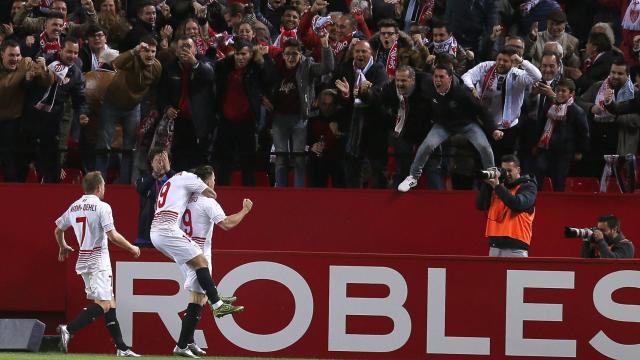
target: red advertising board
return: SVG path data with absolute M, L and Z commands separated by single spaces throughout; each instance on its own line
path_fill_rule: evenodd
M 235 294 L 246 309 L 243 313 L 216 320 L 206 311 L 200 323 L 196 341 L 215 355 L 244 356 L 337 358 L 476 359 L 509 359 L 524 356 L 531 359 L 564 358 L 589 359 L 637 359 L 640 349 L 640 263 L 634 260 L 596 261 L 565 259 L 507 259 L 467 257 L 281 252 L 219 251 L 214 257 L 214 275 L 222 294 Z M 181 288 L 179 269 L 156 252 L 146 251 L 138 261 L 119 251 L 114 257 L 115 285 L 118 302 L 118 317 L 125 338 L 137 352 L 149 354 L 169 354 L 180 332 L 180 313 L 186 307 L 187 295 Z M 108 352 L 114 349 L 101 320 L 73 338 L 71 352 Z M 81 280 L 70 272 L 67 303 L 69 317 L 85 305 Z

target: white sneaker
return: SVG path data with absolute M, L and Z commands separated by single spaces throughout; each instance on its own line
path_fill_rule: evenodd
M 68 351 L 68 345 L 70 341 L 71 337 L 71 335 L 67 329 L 67 325 L 59 325 L 57 328 L 57 333 L 60 334 L 60 338 L 59 347 L 62 352 L 67 353 Z
M 142 356 L 134 352 L 130 349 L 123 351 L 117 348 L 116 357 L 140 357 Z
M 206 355 L 206 351 L 205 351 L 198 346 L 197 344 L 193 343 L 187 345 L 189 350 L 194 354 L 197 356 L 204 356 Z
M 200 358 L 200 357 L 195 355 L 188 347 L 184 349 L 181 349 L 176 345 L 173 351 L 173 354 L 179 356 L 191 358 Z
M 397 187 L 398 191 L 402 192 L 406 192 L 417 185 L 418 181 L 417 179 L 410 175 Z

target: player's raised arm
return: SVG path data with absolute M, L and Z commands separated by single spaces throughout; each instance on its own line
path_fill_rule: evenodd
M 250 199 L 243 199 L 243 208 L 238 212 L 234 214 L 227 216 L 225 219 L 218 223 L 219 226 L 225 230 L 229 230 L 233 228 L 239 224 L 243 219 L 252 209 L 253 203 Z
M 130 243 L 120 234 L 114 229 L 106 233 L 109 240 L 111 241 L 119 247 L 124 249 L 130 252 L 137 259 L 140 255 L 140 251 L 139 247 L 135 246 Z
M 64 232 L 61 228 L 56 227 L 54 231 L 54 235 L 58 243 L 59 247 L 58 261 L 63 262 L 74 249 L 69 246 L 66 242 L 64 238 Z

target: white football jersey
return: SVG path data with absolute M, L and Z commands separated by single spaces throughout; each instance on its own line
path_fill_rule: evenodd
M 80 248 L 78 258 L 76 265 L 76 272 L 80 274 L 88 272 L 95 272 L 101 270 L 107 270 L 111 271 L 110 259 L 108 249 L 108 239 L 105 233 L 115 229 L 114 222 L 110 205 L 102 201 L 95 195 L 84 195 L 70 206 L 68 210 L 55 221 L 56 226 L 61 230 L 65 230 L 71 226 L 73 229 Z
M 179 222 L 186 208 L 188 201 L 192 193 L 201 194 L 208 186 L 199 178 L 195 174 L 184 171 L 176 174 L 167 181 L 165 183 L 158 194 L 155 208 L 155 214 L 151 226 L 151 231 L 159 229 L 167 229 L 179 227 Z
M 226 215 L 220 205 L 215 199 L 206 197 L 200 194 L 193 194 L 190 198 L 188 204 L 181 221 L 181 228 L 203 251 L 204 255 L 210 258 L 211 254 L 213 232 L 215 225 L 225 219 Z

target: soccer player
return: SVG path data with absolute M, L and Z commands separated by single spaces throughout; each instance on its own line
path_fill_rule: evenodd
M 244 199 L 242 210 L 227 217 L 221 206 L 215 199 L 204 196 L 200 193 L 194 193 L 189 200 L 182 219 L 181 228 L 202 250 L 207 261 L 209 272 L 212 268 L 211 253 L 214 226 L 217 225 L 227 231 L 238 225 L 247 214 L 251 211 L 253 204 L 250 199 Z M 186 348 L 195 356 L 203 356 L 207 353 L 194 343 L 194 332 L 200 317 L 203 306 L 207 302 L 207 297 L 203 289 L 198 283 L 195 270 L 184 264 L 180 266 L 186 280 L 183 288 L 190 290 L 189 302 L 185 316 L 182 321 L 182 325 L 180 337 L 174 353 Z M 215 176 L 212 166 L 205 165 L 195 169 L 194 172 L 209 188 L 214 189 L 215 183 Z M 220 298 L 225 302 L 231 303 L 236 300 L 234 296 L 229 298 Z
M 107 239 L 131 253 L 136 259 L 140 254 L 140 249 L 130 243 L 116 231 L 110 205 L 102 201 L 105 191 L 105 183 L 100 172 L 90 172 L 83 179 L 82 185 L 85 194 L 71 205 L 66 212 L 55 221 L 56 226 L 54 234 L 59 246 L 58 260 L 63 262 L 74 249 L 65 242 L 64 231 L 72 226 L 80 248 L 75 270 L 84 280 L 87 297 L 95 302 L 81 311 L 74 320 L 67 324 L 58 326 L 57 330 L 61 336 L 60 348 L 63 352 L 67 352 L 69 342 L 73 335 L 82 328 L 88 325 L 97 317 L 104 314 L 105 324 L 117 348 L 116 357 L 140 357 L 124 343 L 116 314 L 116 305 L 112 285 L 112 272 Z
M 205 293 L 213 311 L 213 316 L 220 317 L 244 310 L 245 307 L 224 303 L 220 298 L 212 279 L 207 260 L 204 256 L 202 251 L 180 228 L 180 220 L 186 208 L 187 203 L 192 194 L 201 194 L 205 197 L 216 199 L 216 193 L 194 174 L 184 171 L 176 174 L 164 184 L 158 195 L 155 214 L 150 228 L 150 237 L 154 247 L 171 259 L 179 265 L 187 264 L 195 273 L 198 283 Z M 196 356 L 185 354 L 189 348 L 175 348 L 173 354 L 191 357 Z

